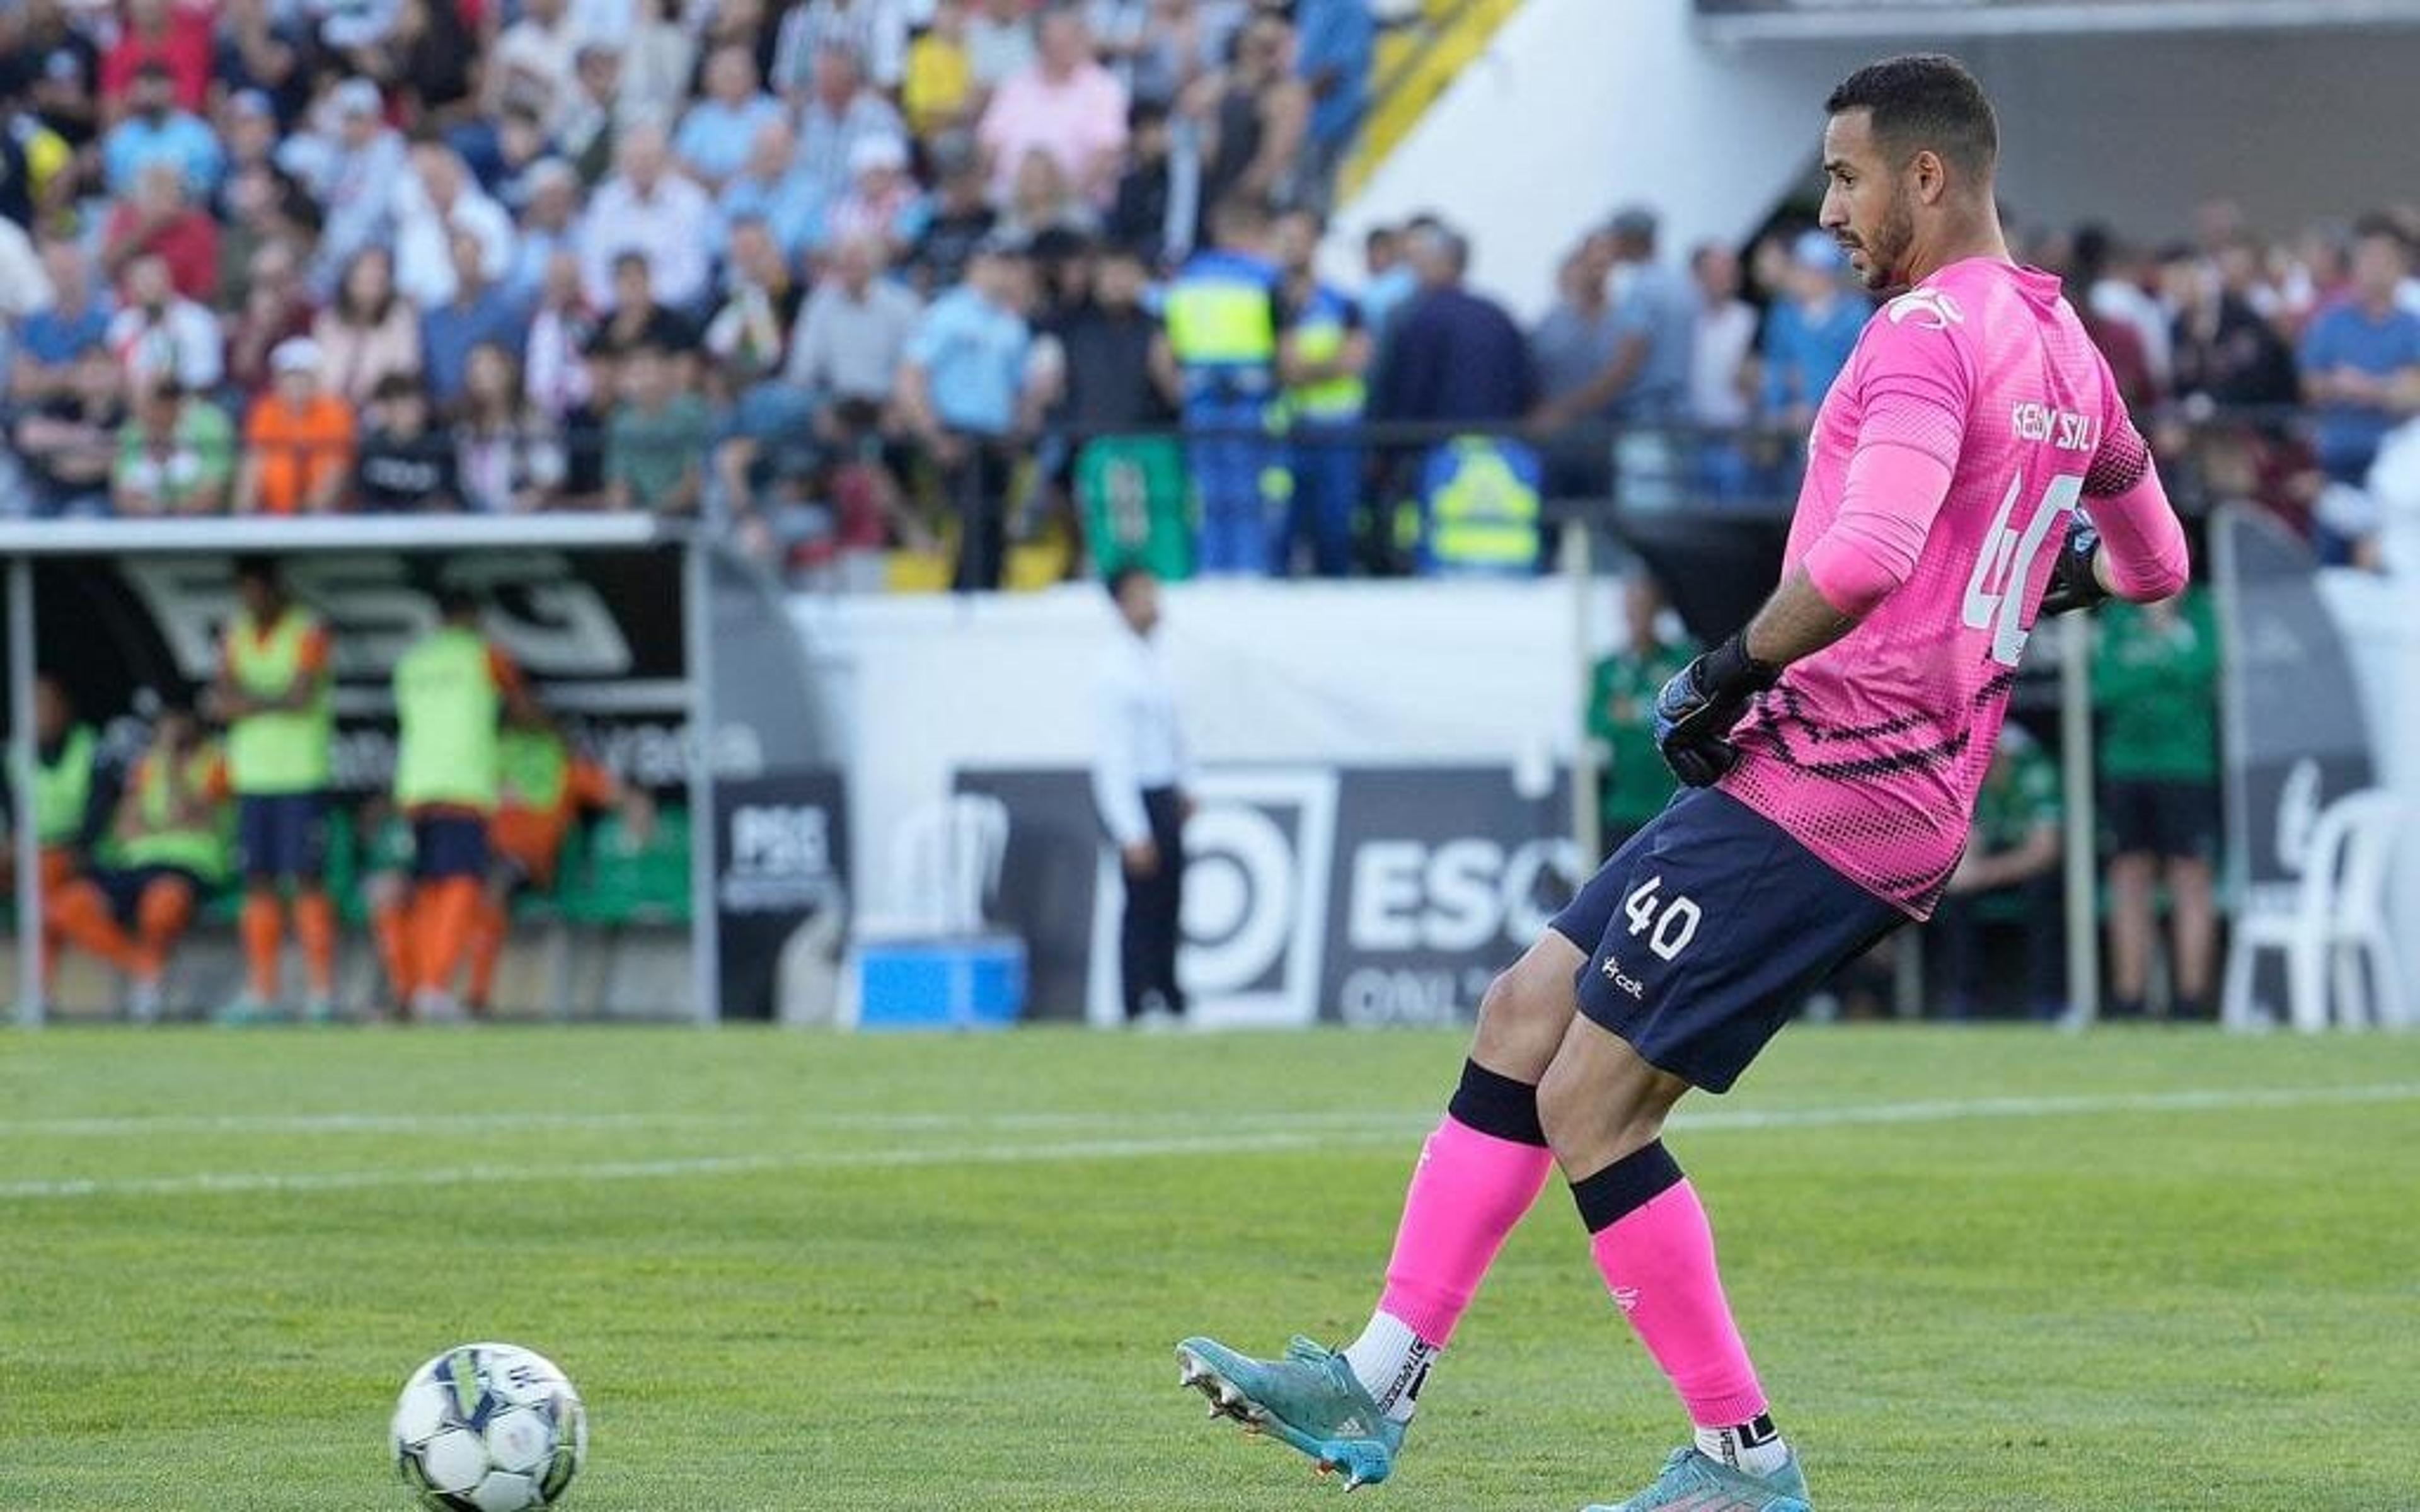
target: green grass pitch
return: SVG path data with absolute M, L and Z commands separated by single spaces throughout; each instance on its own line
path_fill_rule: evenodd
M 1334 1504 L 1297 1458 L 1216 1423 L 1176 1383 L 1172 1341 L 1197 1330 L 1272 1351 L 1294 1331 L 1349 1337 L 1373 1297 L 1408 1164 L 1460 1061 L 1460 1037 L 1427 1033 L 1133 1038 L 1044 1030 L 989 1039 L 853 1039 L 733 1030 L 143 1033 L 85 1029 L 0 1035 L 0 1509 L 401 1508 L 383 1443 L 394 1391 L 440 1348 L 490 1336 L 538 1348 L 568 1369 L 593 1411 L 593 1455 L 570 1504 L 592 1509 L 1295 1509 Z M 1824 1511 L 2420 1509 L 2412 1432 L 2420 1379 L 2420 1037 L 2230 1040 L 2193 1033 L 1870 1028 L 1792 1030 L 1731 1098 L 1699 1100 L 1670 1139 L 1713 1210 L 1732 1298 Z M 1566 1198 L 1550 1185 L 1439 1367 L 1395 1480 L 1355 1496 L 1360 1512 L 1565 1511 L 1643 1485 L 1681 1431 L 1677 1408 L 1600 1288 Z

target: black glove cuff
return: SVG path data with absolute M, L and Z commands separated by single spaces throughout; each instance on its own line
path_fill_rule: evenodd
M 1745 632 L 1735 634 L 1705 655 L 1701 662 L 1701 690 L 1711 697 L 1740 696 L 1771 688 L 1777 680 L 1782 669 L 1751 656 L 1745 646 Z

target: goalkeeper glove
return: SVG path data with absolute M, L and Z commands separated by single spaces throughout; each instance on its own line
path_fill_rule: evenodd
M 1727 737 L 1756 694 L 1774 686 L 1780 669 L 1749 656 L 1742 634 L 1736 634 L 1715 648 L 1696 658 L 1668 681 L 1659 693 L 1654 705 L 1654 736 L 1667 764 L 1681 781 L 1695 788 L 1711 785 L 1735 764 L 1739 751 Z
M 2037 620 L 2078 610 L 2090 610 L 2111 596 L 2098 577 L 2097 563 L 2100 542 L 2097 531 L 2089 522 L 2079 520 L 2071 524 L 2055 563 L 2053 575 L 2040 605 Z

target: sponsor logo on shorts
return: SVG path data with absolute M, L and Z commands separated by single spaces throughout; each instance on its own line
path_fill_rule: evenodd
M 1613 986 L 1636 1000 L 1643 1000 L 1644 983 L 1637 978 L 1627 976 L 1622 973 L 1617 957 L 1607 955 L 1602 965 L 1602 974 Z

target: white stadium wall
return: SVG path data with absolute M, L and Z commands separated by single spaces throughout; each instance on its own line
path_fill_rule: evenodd
M 2189 231 L 2195 205 L 2220 195 L 2241 201 L 2256 225 L 2280 231 L 2414 196 L 2411 168 L 2420 139 L 2411 118 L 2411 80 L 2420 76 L 2420 28 L 2284 30 L 2230 35 L 2169 33 L 1966 38 L 1939 34 L 1830 41 L 1707 42 L 1695 32 L 1686 0 L 1528 0 L 1340 216 L 1329 254 L 1340 275 L 1357 272 L 1361 232 L 1432 208 L 1470 231 L 1475 241 L 1474 283 L 1533 316 L 1551 299 L 1554 263 L 1579 234 L 1621 202 L 1647 201 L 1665 212 L 1669 247 L 1744 236 L 1815 162 L 1823 98 L 1845 71 L 1872 56 L 1911 48 L 1947 48 L 1970 59 L 1993 92 L 2008 136 L 2003 192 L 2025 220 L 2058 224 L 2101 218 L 2126 233 L 2159 241 Z

